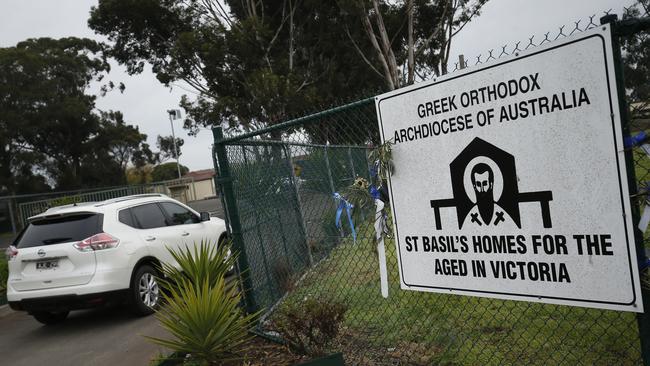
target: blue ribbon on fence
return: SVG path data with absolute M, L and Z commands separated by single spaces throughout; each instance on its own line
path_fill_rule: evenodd
M 352 217 L 351 211 L 354 206 L 346 200 L 337 192 L 333 194 L 334 199 L 339 203 L 337 208 L 335 221 L 336 227 L 340 230 L 342 229 L 341 218 L 342 212 L 345 207 L 347 214 L 352 235 L 354 243 L 356 244 L 356 233 Z
M 624 147 L 626 148 L 630 148 L 636 146 L 642 145 L 648 138 L 647 133 L 646 135 L 645 131 L 640 131 L 637 135 L 633 136 L 629 136 L 624 138 Z
M 379 159 L 372 164 L 372 165 L 369 170 L 370 176 L 372 178 L 373 178 L 377 177 L 379 168 Z
M 380 191 L 373 185 L 371 185 L 369 189 L 371 197 L 374 199 L 380 199 Z

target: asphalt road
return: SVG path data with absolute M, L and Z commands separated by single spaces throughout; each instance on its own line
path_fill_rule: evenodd
M 119 307 L 100 309 L 72 312 L 66 321 L 57 325 L 43 326 L 24 312 L 14 312 L 0 311 L 5 314 L 0 316 L 0 364 L 16 366 L 55 365 L 149 365 L 154 356 L 168 351 L 147 341 L 142 335 L 165 337 L 167 333 L 160 327 L 153 316 L 140 318 L 132 316 L 127 308 Z
M 133 317 L 125 307 L 115 307 L 71 312 L 65 322 L 57 325 L 43 326 L 24 312 L 14 312 L 6 307 L 0 306 L 0 365 L 22 366 L 47 365 L 102 365 L 147 366 L 157 355 L 170 353 L 164 349 L 149 342 L 143 336 L 165 337 L 167 333 L 158 324 L 154 316 L 142 317 Z M 206 211 L 223 219 L 223 214 L 219 198 L 189 203 L 196 211 Z

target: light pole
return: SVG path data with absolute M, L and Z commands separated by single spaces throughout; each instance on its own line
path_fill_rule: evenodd
M 181 117 L 180 110 L 176 110 L 170 109 L 171 110 L 167 110 L 169 117 L 172 133 L 172 138 L 174 149 L 176 155 L 177 165 L 178 178 L 181 179 L 181 175 L 180 164 L 179 155 L 177 147 L 174 129 L 173 124 L 173 120 L 180 119 Z

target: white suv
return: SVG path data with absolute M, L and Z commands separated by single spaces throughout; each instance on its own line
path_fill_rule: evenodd
M 151 314 L 159 304 L 159 289 L 156 281 L 157 269 L 161 262 L 177 265 L 167 249 L 198 243 L 205 239 L 219 246 L 227 236 L 224 220 L 212 217 L 206 212 L 199 213 L 171 198 L 157 194 L 149 194 L 124 197 L 97 203 L 82 203 L 52 208 L 41 214 L 29 218 L 29 223 L 7 251 L 9 262 L 9 272 L 7 296 L 10 307 L 15 310 L 27 311 L 41 323 L 48 324 L 63 321 L 71 310 L 88 308 L 116 302 L 128 302 L 138 315 Z

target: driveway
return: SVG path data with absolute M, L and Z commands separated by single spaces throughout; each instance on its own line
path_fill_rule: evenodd
M 117 307 L 71 312 L 65 322 L 51 326 L 43 326 L 24 312 L 13 312 L 5 306 L 0 306 L 0 364 L 16 366 L 51 365 L 102 365 L 147 366 L 156 355 L 170 353 L 164 349 L 149 342 L 143 336 L 165 337 L 167 333 L 158 324 L 154 316 L 142 317 L 133 317 L 125 307 Z M 219 198 L 194 202 L 189 205 L 198 211 L 206 211 L 223 219 L 223 213 Z
M 132 316 L 126 307 L 114 307 L 110 308 L 72 312 L 66 321 L 60 324 L 51 326 L 43 326 L 26 313 L 0 310 L 0 358 L 3 364 L 15 366 L 56 365 L 149 365 L 152 358 L 161 353 L 167 353 L 164 349 L 145 340 L 142 335 L 163 337 L 167 334 L 159 325 L 153 316 L 140 318 Z

